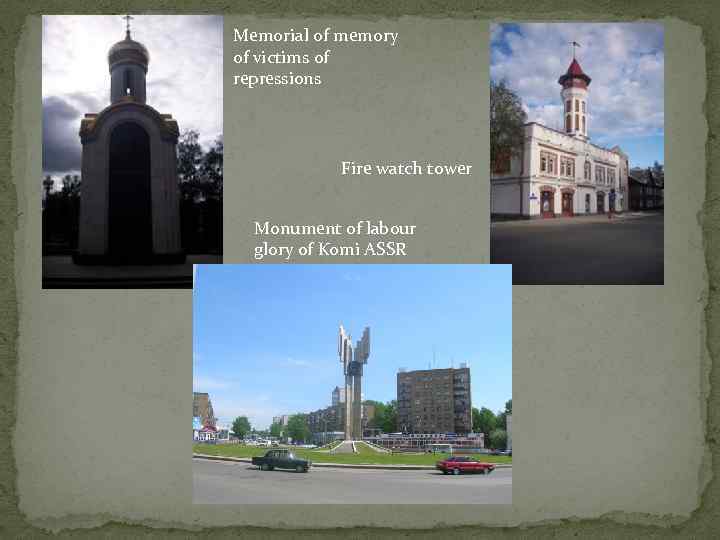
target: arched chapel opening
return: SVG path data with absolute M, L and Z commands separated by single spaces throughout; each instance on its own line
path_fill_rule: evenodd
M 126 122 L 117 126 L 111 133 L 109 144 L 109 249 L 112 258 L 126 262 L 130 259 L 148 257 L 152 252 L 152 215 L 150 162 L 150 138 L 147 132 L 135 122 Z

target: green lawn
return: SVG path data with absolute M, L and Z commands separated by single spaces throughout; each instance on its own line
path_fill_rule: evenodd
M 299 457 L 322 463 L 372 464 L 434 465 L 438 461 L 442 459 L 445 454 L 389 454 L 376 452 L 363 445 L 359 445 L 359 454 L 334 454 L 304 449 L 293 449 L 294 453 Z M 268 449 L 234 444 L 223 444 L 217 445 L 213 444 L 195 443 L 193 447 L 193 453 L 221 456 L 246 458 L 264 455 Z M 512 463 L 512 457 L 506 456 L 493 456 L 477 454 L 473 456 L 485 462 L 500 463 Z

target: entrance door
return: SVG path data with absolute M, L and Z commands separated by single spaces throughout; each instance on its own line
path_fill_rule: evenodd
M 549 217 L 554 217 L 554 193 L 550 191 L 541 191 L 541 215 L 546 218 Z
M 604 201 L 605 198 L 603 193 L 598 193 L 597 196 L 597 213 L 603 213 L 605 212 Z
M 150 143 L 148 134 L 142 127 L 132 122 L 122 124 L 114 129 L 110 137 L 109 160 L 109 251 L 111 258 L 120 263 L 139 262 L 152 254 L 152 235 L 150 173 Z
M 562 212 L 563 216 L 570 216 L 570 217 L 574 215 L 573 206 L 573 192 L 562 192 Z
M 585 197 L 585 210 L 586 214 L 589 214 L 591 211 L 591 203 L 590 194 L 586 194 Z

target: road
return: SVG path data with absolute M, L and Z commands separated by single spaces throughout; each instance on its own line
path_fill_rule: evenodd
M 297 473 L 293 471 L 261 471 L 247 463 L 236 463 L 193 459 L 193 503 L 201 504 L 411 504 L 512 504 L 512 468 L 497 469 L 490 475 L 471 474 L 456 476 L 443 474 L 432 470 L 405 470 L 401 471 L 324 468 L 312 468 L 309 473 Z
M 663 214 L 655 214 L 615 216 L 612 220 L 599 216 L 504 222 L 494 222 L 491 226 L 491 262 L 495 264 L 513 264 L 513 285 L 531 285 L 544 284 L 563 285 L 664 284 L 664 225 Z

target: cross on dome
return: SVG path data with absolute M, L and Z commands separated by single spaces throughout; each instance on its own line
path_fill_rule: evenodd
M 133 17 L 128 14 L 126 14 L 123 18 L 126 22 L 126 39 L 131 39 L 130 28 L 130 21 L 135 18 Z

